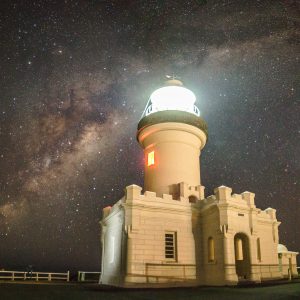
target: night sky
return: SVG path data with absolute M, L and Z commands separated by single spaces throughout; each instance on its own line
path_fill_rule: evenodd
M 262 209 L 272 207 L 276 209 L 280 227 L 280 241 L 296 252 L 300 250 L 300 169 L 299 36 L 300 6 L 298 1 L 229 0 L 185 1 L 82 1 L 26 1 L 2 0 L 1 4 L 0 31 L 0 59 L 0 268 L 24 270 L 29 264 L 39 271 L 74 270 L 100 270 L 100 220 L 103 207 L 114 203 L 122 197 L 125 186 L 133 183 L 143 185 L 143 154 L 136 140 L 137 124 L 151 92 L 162 85 L 166 74 L 176 74 L 197 96 L 197 105 L 208 125 L 209 140 L 201 155 L 201 174 L 207 197 L 216 186 L 227 185 L 237 194 L 247 190 L 256 193 L 256 206 Z

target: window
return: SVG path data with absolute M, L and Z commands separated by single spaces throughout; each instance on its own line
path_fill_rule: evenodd
M 213 262 L 215 259 L 215 252 L 214 239 L 211 237 L 209 237 L 208 240 L 208 260 L 209 262 Z
M 149 166 L 154 165 L 154 151 L 148 153 L 147 165 Z
M 257 258 L 260 263 L 261 260 L 261 251 L 260 242 L 260 238 L 257 238 Z
M 177 247 L 176 232 L 168 232 L 166 233 L 165 234 L 165 258 L 168 259 L 172 260 L 176 260 L 177 251 Z

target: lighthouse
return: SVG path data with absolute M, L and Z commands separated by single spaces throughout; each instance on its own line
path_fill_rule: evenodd
M 166 82 L 164 86 L 154 91 L 151 95 L 138 126 L 137 137 L 139 143 L 144 150 L 145 164 L 144 190 L 149 191 L 153 191 L 159 196 L 166 194 L 170 194 L 175 198 L 179 196 L 179 191 L 178 184 L 183 182 L 196 187 L 200 187 L 201 185 L 199 156 L 207 140 L 207 125 L 201 117 L 199 109 L 195 104 L 196 98 L 193 92 L 183 86 L 181 81 L 173 79 Z
M 254 199 L 256 194 L 246 191 L 240 194 L 233 193 L 231 188 L 223 185 L 215 188 L 213 195 L 205 196 L 200 174 L 200 155 L 207 141 L 207 127 L 196 104 L 195 94 L 184 86 L 180 80 L 172 79 L 165 83 L 151 94 L 137 127 L 137 140 L 144 152 L 144 187 L 133 184 L 124 188 L 124 196 L 113 205 L 104 208 L 101 221 L 101 276 L 98 283 L 117 286 L 130 287 L 212 285 L 235 285 L 245 282 L 258 282 L 297 276 L 296 252 L 288 251 L 286 247 L 279 244 L 278 225 L 275 209 L 269 208 L 262 210 L 256 207 Z

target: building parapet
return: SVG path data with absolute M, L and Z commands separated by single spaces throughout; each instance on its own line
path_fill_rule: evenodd
M 179 182 L 179 191 L 180 197 L 188 198 L 192 196 L 196 197 L 198 201 L 199 200 L 203 200 L 205 196 L 204 195 L 204 191 L 205 187 L 201 185 L 196 186 L 192 186 L 190 185 L 185 182 L 181 182 L 180 184 Z
M 223 186 L 221 186 L 214 189 L 214 192 L 217 202 L 222 203 L 227 203 L 246 206 L 251 208 L 255 208 L 255 201 L 254 203 L 255 194 L 251 192 L 246 191 L 240 194 L 232 194 L 232 189 L 229 187 Z
M 232 194 L 232 188 L 224 186 L 221 186 L 214 189 L 214 195 L 209 196 L 202 201 L 202 208 L 207 207 L 213 203 L 220 204 L 227 204 L 235 206 L 242 208 L 252 209 L 256 211 L 257 215 L 260 220 L 273 220 L 277 222 L 276 215 L 276 210 L 272 208 L 268 208 L 262 211 L 261 209 L 256 208 L 255 203 L 255 194 L 251 192 L 247 191 L 240 194 Z
M 258 210 L 258 218 L 263 219 L 272 219 L 276 220 L 276 209 L 270 208 L 266 208 L 268 209 L 262 210 L 258 209 L 257 212 Z
M 154 200 L 160 202 L 169 202 L 186 204 L 193 203 L 197 202 L 204 198 L 204 186 L 190 186 L 185 183 L 178 184 L 180 190 L 179 197 L 174 198 L 172 194 L 163 194 L 162 197 L 158 197 L 156 193 L 151 191 L 145 191 L 142 195 L 142 189 L 140 186 L 134 185 L 127 186 L 125 189 L 125 202 L 128 203 L 132 202 L 136 200 Z M 191 201 L 189 197 L 195 197 L 195 202 Z
M 221 186 L 214 189 L 214 193 L 218 202 L 226 202 L 230 200 L 231 198 L 232 189 L 228 187 L 224 186 Z
M 127 186 L 125 189 L 125 200 L 126 202 L 131 201 L 136 198 L 138 198 L 141 194 L 142 188 L 140 186 L 136 185 L 132 184 L 134 185 Z
M 232 194 L 232 189 L 229 187 L 221 186 L 214 189 L 214 195 L 211 195 L 206 198 L 199 199 L 204 193 L 204 186 L 190 186 L 183 182 L 179 184 L 180 188 L 180 198 L 175 200 L 171 194 L 163 194 L 162 197 L 157 197 L 156 192 L 146 191 L 142 195 L 142 188 L 137 185 L 130 185 L 125 188 L 125 196 L 112 207 L 108 206 L 103 208 L 103 219 L 109 216 L 112 212 L 116 210 L 120 203 L 132 203 L 136 201 L 153 201 L 159 203 L 166 203 L 184 206 L 191 206 L 192 204 L 189 198 L 191 196 L 195 196 L 198 200 L 195 202 L 201 204 L 201 208 L 207 207 L 213 204 L 229 204 L 246 208 L 253 208 L 256 210 L 258 218 L 261 220 L 272 220 L 276 221 L 276 210 L 272 208 L 268 208 L 264 210 L 258 209 L 256 207 L 254 201 L 255 194 L 247 191 L 240 194 Z M 199 198 L 194 195 L 198 192 Z
M 182 207 L 179 209 L 186 208 L 190 208 L 193 204 L 203 202 L 196 197 L 196 199 L 193 198 L 180 196 L 175 199 L 172 194 L 163 194 L 162 197 L 158 197 L 156 193 L 150 191 L 146 191 L 142 194 L 142 188 L 135 184 L 125 187 L 125 193 L 124 197 L 120 200 L 113 206 L 108 206 L 103 209 L 103 216 L 102 220 L 107 218 L 110 215 L 116 210 L 118 209 L 120 205 L 128 204 L 132 205 L 133 204 L 144 205 L 148 203 L 149 204 L 161 207 L 168 205 L 173 205 L 169 208 Z M 200 186 L 194 187 L 187 186 L 187 187 L 191 193 L 204 191 L 204 187 Z
M 265 211 L 272 219 L 276 219 L 276 210 L 272 208 L 268 207 L 270 208 L 265 209 Z

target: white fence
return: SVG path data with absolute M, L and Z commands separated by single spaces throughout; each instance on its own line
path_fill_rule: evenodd
M 26 280 L 45 281 L 61 280 L 69 282 L 70 278 L 70 273 L 69 271 L 65 273 L 59 273 L 39 272 L 31 272 L 13 271 L 1 270 L 0 273 L 0 280 L 13 280 L 11 281 L 18 280 Z
M 82 271 L 78 271 L 78 276 L 77 278 L 78 282 L 82 282 L 86 281 L 93 282 L 99 282 L 99 277 L 100 279 L 101 272 L 90 272 Z

